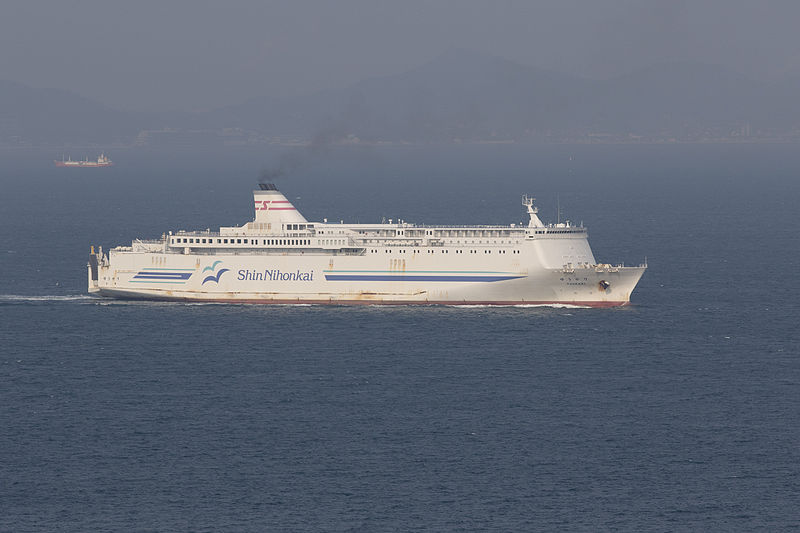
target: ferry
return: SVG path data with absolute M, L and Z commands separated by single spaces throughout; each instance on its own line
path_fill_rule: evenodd
M 400 220 L 369 224 L 309 222 L 274 184 L 262 184 L 253 192 L 254 220 L 238 226 L 220 227 L 218 231 L 171 231 L 154 240 L 133 239 L 130 246 L 116 246 L 104 253 L 102 247 L 91 247 L 88 265 L 88 293 L 109 298 L 186 301 L 283 304 L 433 304 L 456 305 L 538 305 L 561 304 L 596 307 L 629 305 L 632 293 L 648 265 L 631 266 L 613 265 L 596 261 L 588 242 L 587 228 L 568 223 L 543 224 L 531 196 L 521 197 L 529 219 L 527 224 L 447 226 L 419 225 Z
M 89 167 L 103 167 L 112 166 L 113 162 L 103 153 L 98 157 L 96 161 L 91 161 L 87 158 L 79 161 L 73 161 L 71 158 L 59 160 L 54 160 L 55 166 L 58 167 L 70 167 L 74 168 L 78 167 L 82 168 Z

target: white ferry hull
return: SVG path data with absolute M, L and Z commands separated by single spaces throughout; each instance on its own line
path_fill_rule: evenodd
M 599 307 L 626 305 L 645 267 L 581 267 L 569 269 L 549 269 L 530 264 L 524 267 L 524 256 L 510 261 L 501 256 L 479 262 L 452 260 L 464 256 L 452 254 L 445 260 L 416 253 L 407 258 L 378 261 L 372 257 L 272 255 L 259 256 L 151 254 L 129 254 L 116 262 L 113 269 L 101 267 L 100 279 L 94 282 L 90 279 L 90 291 L 100 296 L 131 299 L 282 304 L 304 303 L 325 304 L 467 304 L 471 305 L 564 304 Z
M 522 198 L 531 220 L 527 226 L 418 226 L 401 221 L 375 224 L 309 223 L 274 185 L 264 185 L 254 193 L 255 219 L 241 226 L 223 227 L 217 232 L 178 232 L 154 241 L 133 240 L 130 247 L 116 246 L 106 255 L 92 251 L 89 262 L 89 292 L 101 296 L 132 299 L 289 304 L 303 303 L 348 304 L 567 304 L 604 307 L 629 304 L 632 293 L 646 267 L 628 267 L 597 264 L 588 243 L 586 228 L 559 223 L 546 226 L 538 219 L 532 198 Z

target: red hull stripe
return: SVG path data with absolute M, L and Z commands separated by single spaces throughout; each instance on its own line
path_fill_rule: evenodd
M 288 299 L 202 299 L 175 297 L 133 297 L 125 296 L 117 298 L 130 299 L 153 300 L 164 300 L 184 302 L 196 302 L 238 304 L 283 305 L 311 304 L 316 305 L 389 305 L 398 306 L 421 305 L 470 306 L 498 306 L 567 305 L 579 307 L 604 308 L 617 307 L 630 305 L 630 301 L 622 301 L 612 302 L 608 301 L 598 302 L 561 301 L 431 301 L 372 300 L 368 299 L 358 300 L 337 300 L 333 299 L 323 300 Z
M 89 168 L 100 167 L 113 166 L 113 163 L 104 163 L 100 164 L 96 163 L 92 163 L 86 164 L 87 163 L 79 164 L 67 164 L 59 161 L 55 161 L 55 165 L 58 167 L 75 168 Z

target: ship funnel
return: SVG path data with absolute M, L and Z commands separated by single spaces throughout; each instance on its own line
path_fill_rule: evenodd
M 306 223 L 307 221 L 284 195 L 278 190 L 274 184 L 259 183 L 259 190 L 253 190 L 255 214 L 254 222 L 258 224 L 267 224 L 262 229 L 267 229 L 278 230 L 282 224 L 291 223 Z

